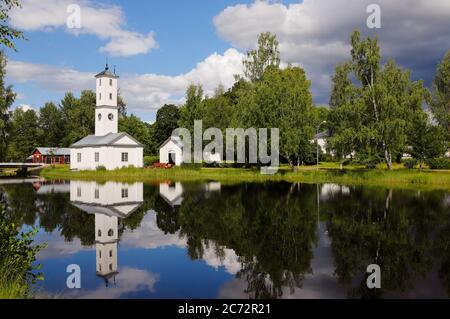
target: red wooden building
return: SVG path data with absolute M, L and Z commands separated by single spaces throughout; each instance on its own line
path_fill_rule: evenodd
M 56 164 L 70 164 L 70 148 L 58 148 L 38 147 L 33 151 L 32 155 L 28 158 L 31 162 L 35 163 Z

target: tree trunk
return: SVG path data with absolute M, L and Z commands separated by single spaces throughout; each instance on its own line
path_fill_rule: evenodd
M 392 156 L 390 151 L 389 151 L 386 147 L 384 151 L 385 161 L 389 170 L 392 170 Z

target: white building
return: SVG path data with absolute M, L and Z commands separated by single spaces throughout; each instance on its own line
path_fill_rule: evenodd
M 143 204 L 143 183 L 128 184 L 109 182 L 105 184 L 99 184 L 94 182 L 70 181 L 70 198 L 72 205 L 89 214 L 95 215 L 95 235 L 96 257 L 96 275 L 103 278 L 108 286 L 111 279 L 115 282 L 115 277 L 118 273 L 118 253 L 119 231 L 119 220 L 129 216 Z
M 160 147 L 160 163 L 167 164 L 171 164 L 179 166 L 183 163 L 182 143 L 179 137 L 170 136 Z
M 166 202 L 168 204 L 173 208 L 181 206 L 181 205 L 183 201 L 183 186 L 180 182 L 172 183 L 166 182 L 168 183 L 161 183 L 159 186 L 159 191 L 160 195 Z
M 179 137 L 171 136 L 160 146 L 160 163 L 167 164 L 172 164 L 176 166 L 180 166 L 184 162 L 183 151 L 183 147 L 182 142 Z M 203 152 L 203 161 L 210 163 L 222 163 L 222 157 L 220 153 Z
M 112 73 L 106 64 L 105 70 L 96 75 L 96 99 L 95 122 L 95 135 L 90 135 L 71 145 L 71 164 L 70 166 L 72 170 L 95 170 L 97 167 L 102 166 L 109 170 L 130 166 L 139 167 L 143 167 L 143 145 L 126 133 L 118 133 L 118 106 L 117 102 L 118 92 L 118 76 Z

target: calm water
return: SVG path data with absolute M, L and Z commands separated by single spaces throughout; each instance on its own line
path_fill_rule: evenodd
M 8 216 L 25 230 L 35 225 L 40 229 L 36 242 L 49 245 L 37 256 L 46 280 L 38 284 L 41 290 L 52 295 L 81 298 L 344 298 L 379 297 L 426 298 L 431 297 L 448 298 L 450 291 L 450 194 L 442 191 L 427 192 L 358 187 L 343 187 L 331 184 L 311 185 L 282 183 L 226 185 L 214 182 L 202 184 L 163 183 L 159 184 L 133 184 L 82 182 L 42 182 L 0 185 L 0 202 L 7 207 Z M 366 267 L 374 262 L 382 268 L 382 289 L 374 291 L 366 288 Z M 66 266 L 77 263 L 81 268 L 81 289 L 69 290 L 66 285 Z

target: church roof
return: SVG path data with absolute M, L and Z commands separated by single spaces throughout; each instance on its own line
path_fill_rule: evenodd
M 98 77 L 105 77 L 118 78 L 118 76 L 114 73 L 112 73 L 109 69 L 109 68 L 108 64 L 106 64 L 105 68 L 106 69 L 96 75 L 95 77 L 97 78 Z
M 115 143 L 121 139 L 121 138 L 125 137 L 129 138 L 136 143 L 132 144 L 120 144 L 117 146 L 135 146 L 142 147 L 144 146 L 130 135 L 124 132 L 121 133 L 110 133 L 104 136 L 89 135 L 75 143 L 70 146 L 72 148 L 94 147 L 107 146 L 115 146 Z

